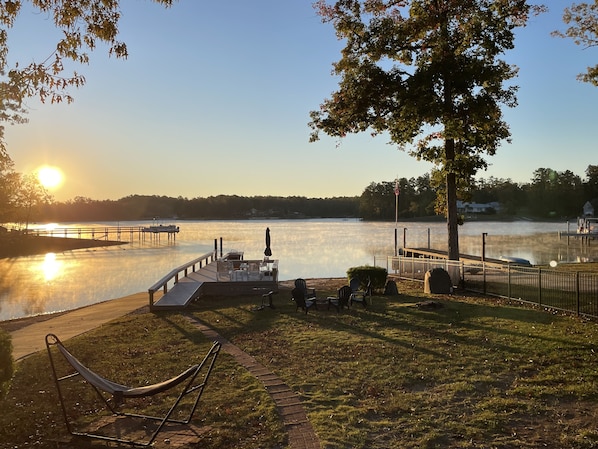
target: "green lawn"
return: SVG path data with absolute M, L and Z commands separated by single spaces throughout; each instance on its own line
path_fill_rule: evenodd
M 253 311 L 261 297 L 204 297 L 188 313 L 198 317 L 282 378 L 302 398 L 307 414 L 324 448 L 587 448 L 598 447 L 597 342 L 598 326 L 593 322 L 522 307 L 514 303 L 462 294 L 425 296 L 420 283 L 400 282 L 398 297 L 375 296 L 366 311 L 360 305 L 349 311 L 313 310 L 307 315 L 296 311 L 287 289 L 275 297 L 276 308 Z M 182 370 L 192 357 L 204 353 L 211 343 L 179 313 L 147 314 L 127 316 L 66 343 L 80 358 L 102 374 L 128 384 L 156 382 Z M 262 386 L 230 357 L 224 353 L 219 360 L 212 384 L 207 388 L 197 422 L 210 426 L 198 448 L 283 448 L 288 443 L 274 405 Z M 10 393 L 0 405 L 0 447 L 55 447 L 53 441 L 66 435 L 48 368 L 47 356 L 42 353 L 20 362 Z M 93 407 L 84 409 L 82 392 L 78 412 L 83 419 L 91 418 Z M 436 308 L 420 308 L 417 304 L 432 299 Z M 319 289 L 317 295 L 324 297 L 333 292 Z

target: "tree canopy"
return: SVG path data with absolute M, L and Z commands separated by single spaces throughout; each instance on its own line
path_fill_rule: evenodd
M 14 218 L 17 210 L 26 210 L 28 218 L 32 208 L 48 200 L 48 195 L 33 175 L 24 175 L 14 172 L 13 165 L 5 143 L 5 125 L 26 122 L 26 98 L 37 97 L 43 103 L 47 101 L 54 103 L 74 101 L 68 89 L 82 86 L 85 82 L 85 77 L 75 71 L 69 72 L 67 60 L 77 64 L 88 64 L 89 53 L 94 50 L 99 42 L 106 44 L 109 55 L 125 59 L 128 54 L 126 44 L 118 39 L 118 25 L 121 14 L 118 0 L 7 0 L 0 2 L 0 219 Z M 32 60 L 30 55 L 22 55 L 27 61 L 9 58 L 9 36 L 24 9 L 36 11 L 43 18 L 51 17 L 57 29 L 62 30 L 62 38 L 55 43 L 49 42 L 46 57 L 40 61 Z M 174 0 L 152 0 L 169 7 Z
M 118 39 L 118 26 L 121 15 L 119 0 L 31 0 L 27 1 L 13 0 L 0 1 L 0 159 L 7 157 L 4 139 L 4 123 L 22 123 L 24 111 L 23 102 L 27 97 L 38 97 L 43 102 L 71 102 L 74 98 L 68 93 L 69 88 L 82 86 L 85 82 L 85 77 L 75 71 L 68 73 L 65 62 L 69 60 L 79 64 L 87 64 L 89 60 L 89 53 L 94 50 L 100 41 L 107 45 L 109 54 L 118 58 L 126 58 L 128 54 L 126 44 Z M 34 11 L 39 12 L 41 17 L 52 17 L 55 25 L 63 34 L 56 44 L 49 43 L 46 58 L 40 61 L 31 60 L 26 54 L 27 61 L 16 61 L 9 67 L 9 35 L 19 16 L 23 12 L 24 4 L 29 4 Z M 170 7 L 174 0 L 153 0 L 153 1 Z
M 582 3 L 574 4 L 564 10 L 563 19 L 564 23 L 569 26 L 565 32 L 555 31 L 553 35 L 572 38 L 576 44 L 586 48 L 598 46 L 598 2 L 594 1 L 593 3 Z M 598 65 L 588 67 L 586 72 L 577 76 L 579 80 L 598 86 Z
M 498 57 L 514 47 L 514 29 L 525 25 L 529 15 L 541 10 L 520 0 L 363 0 L 339 0 L 331 4 L 324 0 L 319 0 L 315 5 L 323 20 L 333 24 L 338 38 L 346 42 L 339 61 L 334 64 L 334 73 L 340 77 L 339 89 L 316 110 L 311 113 L 312 141 L 318 140 L 320 130 L 331 136 L 342 138 L 348 134 L 370 130 L 373 134 L 388 133 L 391 142 L 401 147 L 409 145 L 409 153 L 417 158 L 432 162 L 444 177 L 448 234 L 448 253 L 450 259 L 458 259 L 457 179 L 464 185 L 473 184 L 474 174 L 488 166 L 485 157 L 494 155 L 499 144 L 510 137 L 509 127 L 503 120 L 501 106 L 516 106 L 516 86 L 505 86 L 505 82 L 516 76 L 516 69 Z

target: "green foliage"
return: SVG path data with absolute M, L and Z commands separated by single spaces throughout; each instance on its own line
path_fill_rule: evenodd
M 411 156 L 434 163 L 444 180 L 446 189 L 439 210 L 445 209 L 448 227 L 448 254 L 450 259 L 458 259 L 457 193 L 472 184 L 477 171 L 488 167 L 484 155 L 494 155 L 500 143 L 510 137 L 509 128 L 502 118 L 501 106 L 516 106 L 515 87 L 503 85 L 516 75 L 516 69 L 498 58 L 514 47 L 514 29 L 525 24 L 533 8 L 524 1 L 495 3 L 487 0 L 463 2 L 414 1 L 397 2 L 341 0 L 328 4 L 326 0 L 319 0 L 316 4 L 321 16 L 334 25 L 337 36 L 346 43 L 341 58 L 334 66 L 334 74 L 340 77 L 339 89 L 316 110 L 311 112 L 312 141 L 318 140 L 320 131 L 337 138 L 368 130 L 375 134 L 389 133 L 391 142 L 401 147 L 409 144 Z
M 42 103 L 48 101 L 52 103 L 65 102 L 69 103 L 74 100 L 68 92 L 68 88 L 76 88 L 85 85 L 85 77 L 76 72 L 66 73 L 67 67 L 72 67 L 71 61 L 77 64 L 87 64 L 89 60 L 89 53 L 95 49 L 99 43 L 105 44 L 109 54 L 119 58 L 126 58 L 128 54 L 126 43 L 118 40 L 119 34 L 118 25 L 122 14 L 119 0 L 104 1 L 72 0 L 74 1 L 52 0 L 43 1 L 31 0 L 28 2 L 8 1 L 0 2 L 0 155 L 5 149 L 3 123 L 22 123 L 24 114 L 23 101 L 29 97 L 39 97 Z M 41 20 L 47 20 L 51 17 L 61 37 L 56 43 L 47 42 L 47 53 L 40 56 L 40 61 L 33 60 L 37 55 L 25 56 L 23 61 L 12 61 L 13 65 L 9 66 L 9 51 L 10 31 L 22 11 L 23 3 L 30 3 L 33 10 L 32 17 L 37 16 Z M 168 7 L 174 0 L 152 0 Z
M 552 216 L 563 217 L 568 217 L 581 215 L 581 211 L 584 203 L 593 197 L 587 198 L 585 194 L 583 184 L 580 178 L 568 170 L 561 172 L 546 168 L 539 168 L 534 173 L 532 183 L 525 189 L 527 197 L 527 201 L 532 214 L 539 217 L 548 217 Z
M 409 1 L 398 6 L 393 2 L 336 1 L 332 7 L 322 0 L 317 2 L 321 16 L 334 24 L 338 37 L 347 42 L 340 61 L 335 64 L 335 73 L 341 77 L 338 91 L 322 104 L 320 110 L 311 112 L 312 140 L 317 140 L 319 131 L 338 137 L 370 129 L 375 133 L 389 132 L 392 142 L 399 145 L 415 143 L 411 155 L 440 165 L 445 172 L 457 173 L 468 179 L 487 165 L 482 156 L 483 152 L 493 155 L 500 141 L 509 137 L 508 127 L 502 120 L 500 105 L 515 106 L 514 88 L 502 86 L 504 82 L 515 76 L 515 70 L 497 57 L 514 46 L 514 27 L 524 25 L 531 8 L 524 2 L 506 2 L 497 9 L 492 1 L 461 2 Z M 448 154 L 442 141 L 452 141 L 454 154 Z
M 585 48 L 598 46 L 598 3 L 594 1 L 593 3 L 584 2 L 573 4 L 571 7 L 564 9 L 563 20 L 565 24 L 570 25 L 565 32 L 556 31 L 552 34 L 561 37 L 568 37 L 574 40 L 575 44 L 579 45 Z M 586 72 L 578 75 L 577 79 L 598 86 L 598 65 L 588 67 Z
M 358 278 L 361 283 L 361 288 L 365 289 L 368 279 L 371 281 L 371 286 L 373 290 L 383 289 L 385 286 L 388 273 L 386 269 L 381 267 L 367 266 L 352 267 L 347 270 L 347 279 Z
M 372 182 L 365 189 L 360 197 L 359 210 L 360 217 L 367 220 L 394 220 L 396 216 L 396 208 L 398 204 L 398 218 L 402 219 L 435 215 L 433 206 L 436 195 L 430 184 L 430 178 L 427 174 L 416 178 L 402 178 L 395 181 L 376 183 Z M 395 195 L 395 185 L 396 181 L 399 183 L 400 191 L 398 199 Z
M 40 213 L 45 221 L 81 221 L 136 220 L 151 219 L 155 217 L 168 218 L 177 216 L 182 219 L 239 219 L 268 217 L 291 218 L 323 218 L 358 217 L 358 197 L 315 198 L 262 196 L 248 197 L 233 195 L 219 195 L 214 197 L 189 199 L 178 197 L 132 195 L 118 200 L 106 200 L 98 201 L 82 197 L 63 203 L 48 204 Z
M 12 343 L 10 334 L 0 328 L 0 400 L 4 397 L 8 389 L 13 375 L 14 369 L 12 353 Z

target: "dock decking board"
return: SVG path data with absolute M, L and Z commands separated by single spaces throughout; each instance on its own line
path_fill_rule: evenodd
M 438 259 L 448 259 L 447 251 L 427 248 L 403 248 L 402 251 L 405 257 L 425 258 Z M 470 255 L 466 254 L 459 254 L 459 261 L 474 262 L 481 262 L 482 260 L 481 256 Z M 486 257 L 485 262 L 504 265 L 506 262 L 499 259 Z
M 201 282 L 184 279 L 176 284 L 164 295 L 155 303 L 153 307 L 158 308 L 177 308 L 184 307 L 198 295 L 204 282 Z

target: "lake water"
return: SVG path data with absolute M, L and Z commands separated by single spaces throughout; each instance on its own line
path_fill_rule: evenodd
M 0 320 L 4 320 L 70 309 L 147 290 L 153 284 L 173 269 L 197 257 L 214 250 L 214 240 L 222 238 L 224 252 L 235 250 L 244 251 L 246 259 L 262 259 L 265 246 L 265 228 L 271 229 L 273 259 L 279 259 L 279 279 L 330 277 L 344 277 L 348 268 L 361 265 L 378 265 L 386 267 L 386 257 L 394 254 L 395 223 L 377 223 L 336 219 L 306 220 L 194 221 L 168 222 L 180 226 L 180 231 L 172 241 L 163 235 L 157 240 L 135 238 L 125 245 L 0 260 Z M 567 223 L 519 222 L 469 222 L 459 228 L 461 253 L 481 255 L 481 234 L 486 232 L 486 257 L 514 256 L 528 259 L 534 264 L 546 264 L 551 261 L 568 262 L 598 258 L 593 248 L 573 240 L 568 246 L 565 239 L 558 240 L 558 232 L 567 230 Z M 398 242 L 401 247 L 405 236 L 406 246 L 446 249 L 446 223 L 398 223 Z M 117 223 L 86 223 L 82 224 L 60 224 L 61 227 L 117 226 Z M 120 226 L 147 226 L 147 222 L 119 222 Z

